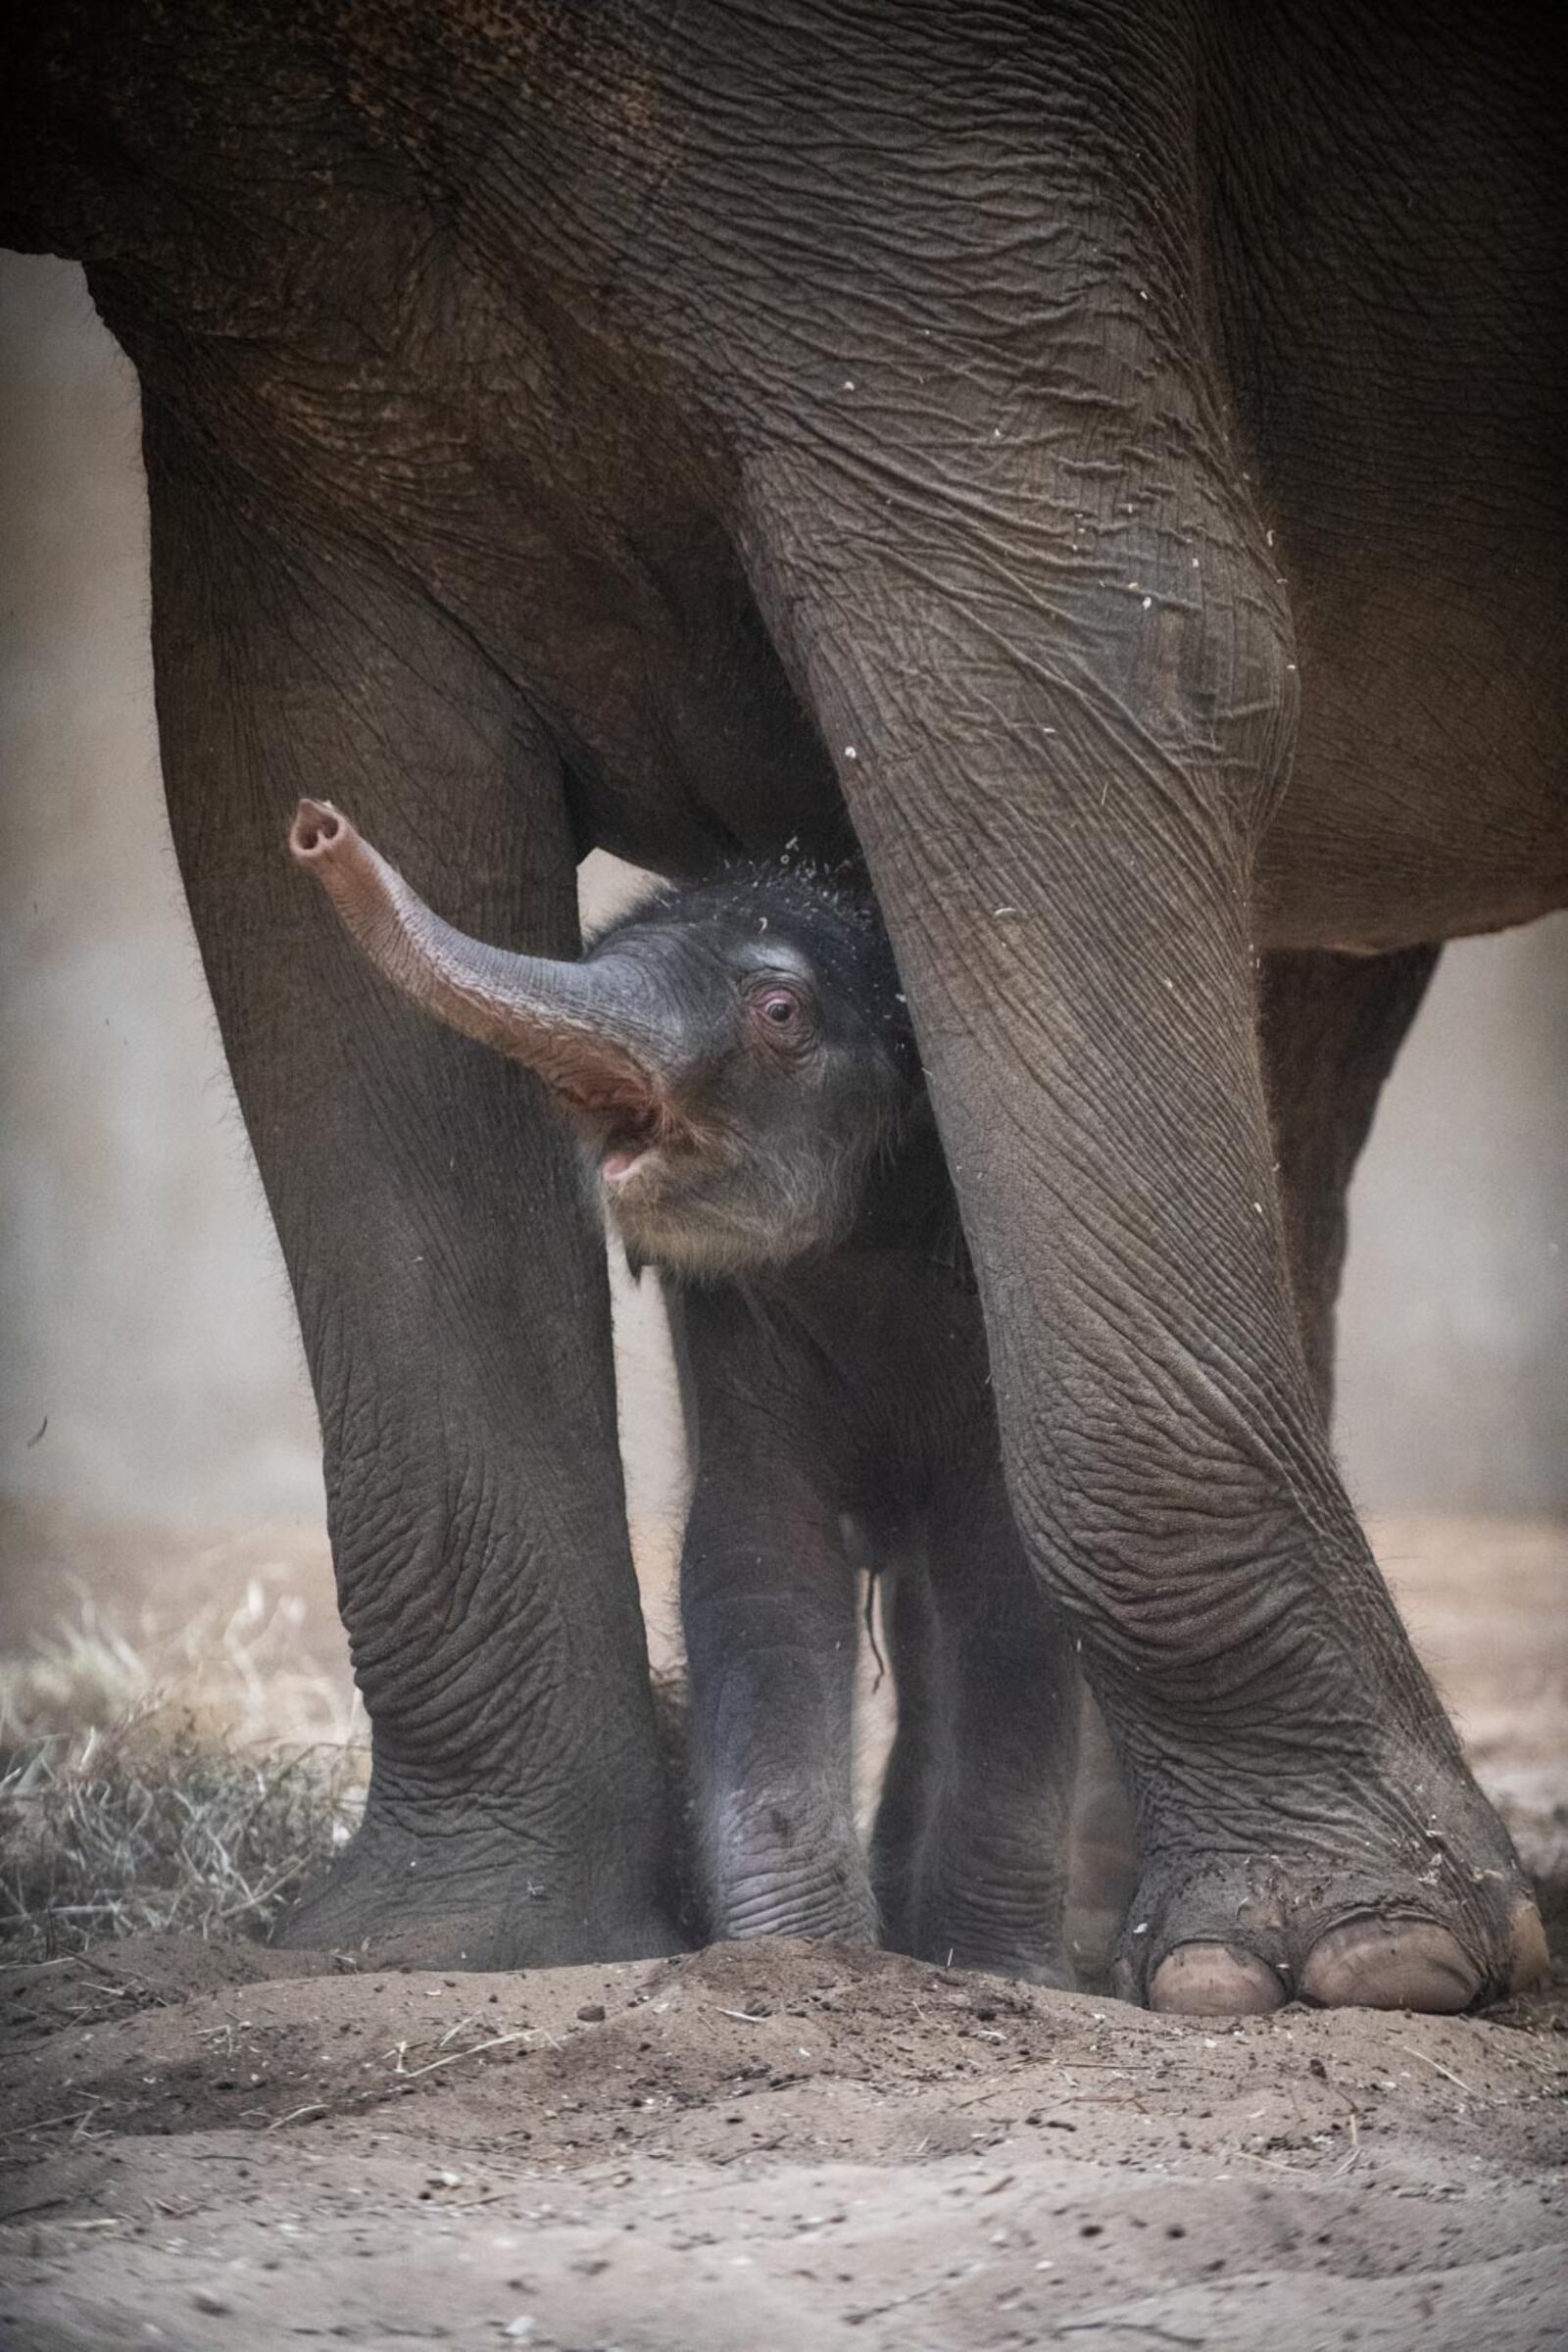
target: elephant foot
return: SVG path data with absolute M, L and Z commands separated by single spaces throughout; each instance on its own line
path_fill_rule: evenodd
M 1155 1845 L 1122 1936 L 1116 1990 L 1160 2011 L 1205 2016 L 1266 2015 L 1294 1998 L 1314 2004 L 1451 2013 L 1529 1990 L 1546 1976 L 1547 1952 L 1539 1913 L 1502 1827 L 1469 1781 L 1446 1764 L 1394 1774 L 1350 1815 L 1341 1790 L 1324 1796 L 1322 1841 L 1302 1849 L 1299 1828 L 1309 1800 L 1294 1789 L 1289 1841 L 1278 1816 L 1243 1853 Z M 1225 1815 L 1234 1836 L 1235 1802 Z
M 831 1869 L 806 1883 L 783 1883 L 771 1872 L 734 1878 L 712 1904 L 709 1931 L 713 1941 L 746 1940 L 761 1936 L 796 1936 L 871 1944 L 877 1941 L 876 1915 L 861 1874 Z
M 288 1947 L 340 1949 L 375 1966 L 500 1971 L 661 1956 L 686 1946 L 661 1889 L 619 1845 L 615 1825 L 607 1825 L 600 1847 L 567 1857 L 499 1820 L 496 1802 L 442 1798 L 400 1807 L 372 1806 L 353 1841 L 303 1893 L 281 1923 L 274 1940 Z
M 1004 1977 L 1054 1989 L 1075 1989 L 1077 1981 L 1065 1936 L 1065 1879 L 1056 1859 L 1066 1851 L 1066 1829 L 1055 1820 L 1025 1817 L 1020 1823 L 1004 1824 L 1000 1793 L 990 1822 L 969 1815 L 943 1822 L 923 1848 L 879 1833 L 872 1853 L 872 1877 L 881 1914 L 883 1946 L 934 1965 Z
M 971 1888 L 960 1897 L 928 1894 L 915 1905 L 889 1911 L 882 1939 L 886 1947 L 938 1966 L 1004 1977 L 1054 1989 L 1075 1989 L 1076 1978 L 1064 1941 L 1060 1887 L 1052 1886 L 1035 1903 L 1021 1900 L 1022 1885 L 1005 1887 L 996 1900 L 977 1900 Z
M 940 1967 L 1002 1977 L 1051 1989 L 1075 1990 L 1075 1975 L 1060 1935 L 1033 1936 L 983 1933 L 938 1921 L 906 1937 L 883 1938 L 889 1947 Z
M 695 1829 L 706 1930 L 712 1941 L 746 1940 L 761 1936 L 795 1936 L 873 1943 L 877 1940 L 877 1913 L 864 1857 L 855 1827 L 846 1773 L 825 1786 L 806 1779 L 698 1797 Z

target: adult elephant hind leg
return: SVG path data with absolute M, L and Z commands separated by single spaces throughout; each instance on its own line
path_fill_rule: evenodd
M 1380 1092 L 1426 992 L 1440 950 L 1424 945 L 1389 955 L 1364 956 L 1323 952 L 1272 953 L 1262 958 L 1260 1027 L 1265 1085 L 1277 1155 L 1277 1170 L 1294 1294 L 1306 1360 L 1327 1422 L 1333 1399 L 1335 1308 L 1348 1240 L 1347 1200 L 1351 1174 L 1370 1128 Z
M 320 894 L 286 858 L 287 822 L 302 792 L 336 798 L 364 821 L 445 913 L 486 937 L 560 955 L 575 942 L 574 874 L 555 759 L 503 680 L 425 605 L 352 560 L 289 553 L 194 493 L 174 444 L 154 416 L 151 436 L 158 708 L 173 835 L 230 1064 L 289 1269 L 321 1423 L 337 1592 L 370 1724 L 373 1763 L 364 1827 L 284 1929 L 289 1941 L 369 1946 L 430 1965 L 517 1966 L 630 1956 L 672 1948 L 666 1813 L 616 1453 L 605 1270 L 569 1148 L 529 1078 L 425 1020 L 368 973 Z
M 896 1651 L 901 1741 L 905 1736 L 906 1664 L 918 1664 L 916 1698 L 925 1719 L 919 1824 L 911 1837 L 899 1816 L 908 1802 L 905 1783 L 891 1779 L 877 1829 L 877 1847 L 908 1856 L 899 1877 L 903 1902 L 887 1916 L 885 1940 L 919 1957 L 1063 1987 L 1073 1984 L 1063 1928 L 1080 1689 L 1070 1635 L 1043 1594 L 1019 1547 L 999 1470 L 943 1494 L 931 1513 L 926 1562 L 928 1592 L 916 1662 Z
M 874 1578 L 871 1605 L 879 1612 L 895 1704 L 895 1725 L 876 1803 L 869 1863 L 882 1941 L 891 1949 L 915 1952 L 923 1849 L 944 1764 L 946 1734 L 939 1633 L 923 1530 L 904 1519 L 893 1528 L 878 1527 L 870 1534 L 868 1571 Z
M 1265 956 L 1260 990 L 1260 1038 L 1293 1288 L 1306 1359 L 1327 1427 L 1333 1400 L 1335 1311 L 1348 1238 L 1348 1195 L 1356 1160 L 1369 1133 L 1379 1095 L 1423 999 L 1440 954 L 1433 945 L 1371 957 L 1301 951 Z M 1324 2003 L 1357 1999 L 1362 1984 L 1376 1983 L 1386 1964 L 1389 1925 L 1373 1913 L 1332 1929 L 1318 1940 L 1307 1963 L 1302 1991 Z M 1434 1927 L 1425 1936 L 1402 1930 L 1412 2005 L 1446 2006 L 1443 1994 L 1459 1989 L 1446 1930 Z M 1467 1778 L 1455 1788 L 1437 1787 L 1429 1835 L 1438 1846 L 1451 1834 L 1444 1809 L 1458 1800 L 1454 1830 L 1462 1839 L 1474 1795 Z M 1433 1996 L 1429 2004 L 1419 1996 L 1423 1977 Z M 1522 1938 L 1534 1933 L 1528 1918 L 1521 1923 Z
M 1074 1626 L 1135 1796 L 1144 1871 L 1124 1948 L 1125 1983 L 1161 2007 L 1220 2011 L 1273 2008 L 1291 1994 L 1450 2009 L 1522 1982 L 1537 1966 L 1541 1934 L 1505 1837 L 1470 1780 L 1340 1487 L 1298 1331 L 1261 1079 L 1250 918 L 1250 858 L 1289 739 L 1289 640 L 1259 538 L 1213 470 L 1167 454 L 1190 448 L 1202 423 L 1189 416 L 1146 472 L 1147 418 L 1127 430 L 1122 474 L 1101 504 L 1122 561 L 1082 565 L 1054 541 L 1085 528 L 1030 476 L 955 495 L 949 448 L 838 452 L 819 477 L 798 452 L 753 475 L 755 560 L 832 743 L 898 953 L 981 1281 L 1009 1494 L 1032 1562 Z M 919 507 L 881 494 L 892 473 L 941 482 Z M 1059 453 L 1077 420 L 1048 415 L 1026 444 Z M 908 415 L 929 417 L 940 399 L 934 363 Z M 1368 1926 L 1353 1972 L 1339 1965 L 1345 1931 Z M 1201 550 L 1202 590 L 1182 583 L 1187 547 Z

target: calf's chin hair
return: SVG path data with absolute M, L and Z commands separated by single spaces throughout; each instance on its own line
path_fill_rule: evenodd
M 837 1246 L 848 1237 L 862 1206 L 871 1173 L 893 1157 L 903 1120 L 891 1094 L 874 1107 L 865 1104 L 864 1130 L 832 1136 L 817 1132 L 769 1156 L 764 1181 L 759 1181 L 757 1163 L 749 1154 L 735 1166 L 733 1183 L 684 1196 L 676 1185 L 667 1200 L 652 1200 L 641 1212 L 628 1202 L 627 1214 L 607 1209 L 607 1217 L 635 1260 L 657 1265 L 677 1280 L 696 1282 L 732 1280 L 777 1268 Z

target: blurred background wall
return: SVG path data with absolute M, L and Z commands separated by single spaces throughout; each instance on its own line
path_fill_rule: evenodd
M 4 1326 L 0 1490 L 13 1531 L 52 1508 L 194 1530 L 260 1521 L 314 1530 L 321 1508 L 314 1428 L 280 1264 L 222 1065 L 162 813 L 147 635 L 146 528 L 134 378 L 93 314 L 79 271 L 59 262 L 0 260 L 0 1312 Z M 1568 916 L 1449 950 L 1389 1093 L 1356 1187 L 1344 1311 L 1339 1438 L 1352 1490 L 1363 1506 L 1516 1513 L 1568 1511 Z M 623 1317 L 633 1494 L 643 1524 L 666 1530 L 679 1502 L 669 1407 L 658 1389 L 658 1321 L 643 1298 Z M 7 1550 L 14 1577 L 27 1544 L 13 1533 Z M 613 892 L 617 877 L 596 870 L 589 888 Z

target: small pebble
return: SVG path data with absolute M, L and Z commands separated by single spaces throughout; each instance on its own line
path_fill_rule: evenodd
M 228 2302 L 212 2290 L 198 2287 L 192 2294 L 193 2307 L 198 2311 L 209 2316 L 218 2316 L 227 2314 L 231 2308 Z
M 603 2003 L 590 2002 L 581 2005 L 576 2012 L 576 2017 L 579 2022 L 590 2023 L 604 2022 L 608 2013 Z

